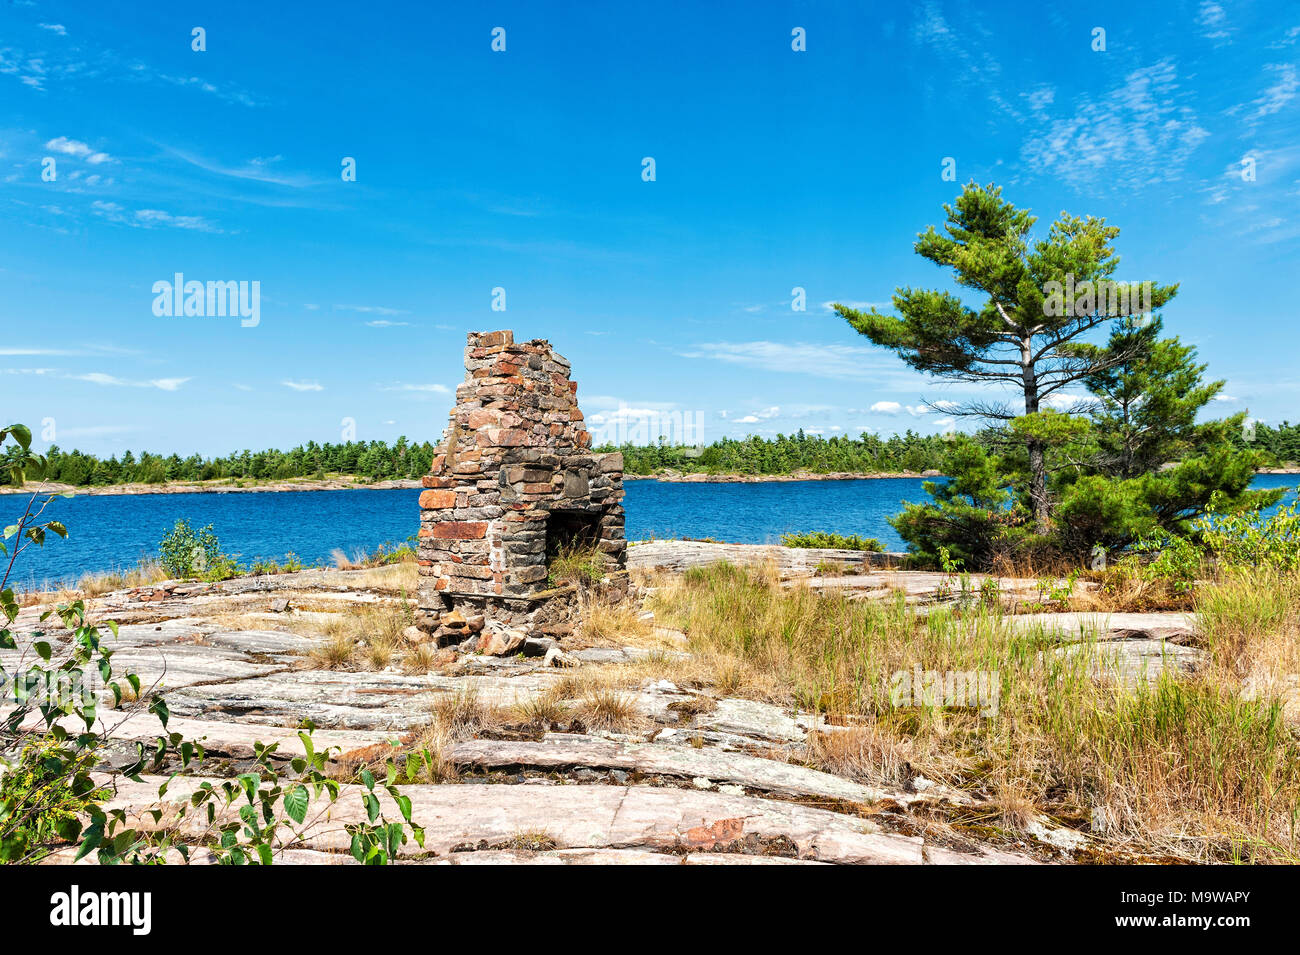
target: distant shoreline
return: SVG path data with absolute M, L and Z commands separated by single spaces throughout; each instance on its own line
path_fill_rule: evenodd
M 133 484 L 81 487 L 55 482 L 30 482 L 21 488 L 0 487 L 0 494 L 58 494 L 71 491 L 78 496 L 115 496 L 211 493 L 269 493 L 358 490 L 414 489 L 423 486 L 419 479 L 398 479 L 369 483 L 356 483 L 341 479 L 284 481 L 242 486 L 216 482 L 205 484 Z M 820 473 L 798 472 L 786 475 L 765 475 L 686 473 L 671 472 L 649 475 L 624 474 L 624 481 L 656 481 L 662 483 L 784 483 L 811 481 L 836 481 L 890 479 L 928 479 L 944 476 L 938 471 L 911 472 L 904 471 L 863 473 L 845 472 Z M 1300 468 L 1262 468 L 1257 474 L 1300 474 Z
M 131 484 L 81 487 L 54 482 L 29 482 L 20 488 L 0 487 L 0 494 L 57 494 L 71 491 L 80 496 L 154 495 L 208 493 L 304 492 L 315 491 L 407 489 L 421 487 L 420 479 L 399 479 L 370 483 L 356 483 L 342 479 L 318 480 L 286 481 L 241 486 L 220 482 L 201 484 Z

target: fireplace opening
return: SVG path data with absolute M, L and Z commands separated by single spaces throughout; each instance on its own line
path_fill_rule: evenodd
M 604 556 L 599 547 L 600 537 L 599 516 L 598 512 L 556 509 L 551 511 L 547 521 L 545 549 L 548 585 L 559 586 L 576 583 L 592 583 L 604 576 L 605 566 Z

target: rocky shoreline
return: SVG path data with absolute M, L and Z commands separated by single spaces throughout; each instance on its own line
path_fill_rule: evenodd
M 303 492 L 309 491 L 411 489 L 422 487 L 419 479 L 400 479 L 369 483 L 357 483 L 342 479 L 304 481 L 287 481 L 243 486 L 225 483 L 186 484 L 134 484 L 82 487 L 56 482 L 29 482 L 20 488 L 0 486 L 0 494 L 58 494 L 70 491 L 78 495 L 152 495 L 206 493 Z
M 315 570 L 210 583 L 170 581 L 103 594 L 93 600 L 96 617 L 115 620 L 114 663 L 138 673 L 147 694 L 166 688 L 170 730 L 203 742 L 209 760 L 174 778 L 162 794 L 163 775 L 131 780 L 109 774 L 129 758 L 104 763 L 102 781 L 115 784 L 109 808 L 149 829 L 203 783 L 227 782 L 263 743 L 276 743 L 284 759 L 303 755 L 299 725 L 312 719 L 316 746 L 336 748 L 330 770 L 345 792 L 327 814 L 316 813 L 277 862 L 352 864 L 345 827 L 366 819 L 353 779 L 358 766 L 379 765 L 393 748 L 416 746 L 440 713 L 473 701 L 472 716 L 438 747 L 441 775 L 401 785 L 426 841 L 402 847 L 399 861 L 422 864 L 1024 864 L 1136 860 L 1084 826 L 1068 827 L 1034 807 L 1018 829 L 984 825 L 999 812 L 995 794 L 979 785 L 960 789 L 912 772 L 904 783 L 838 770 L 815 757 L 836 736 L 852 741 L 854 729 L 815 712 L 756 699 L 702 680 L 681 680 L 695 649 L 687 633 L 661 624 L 643 603 L 619 629 L 603 634 L 582 622 L 553 638 L 561 653 L 500 655 L 444 647 L 415 668 L 395 659 L 372 664 L 330 664 L 321 654 L 331 631 L 353 618 L 398 613 L 414 581 L 414 566 L 353 570 Z M 943 575 L 878 567 L 888 555 L 658 541 L 634 549 L 628 559 L 650 585 L 632 599 L 643 600 L 670 575 L 723 560 L 771 566 L 787 588 L 830 589 L 858 600 L 903 600 L 918 616 L 956 600 Z M 1011 620 L 1040 637 L 1047 652 L 1067 653 L 1085 631 L 1114 649 L 1100 678 L 1139 681 L 1165 671 L 1194 671 L 1204 654 L 1186 644 L 1197 627 L 1193 614 L 1027 614 L 1017 605 L 1037 600 L 1037 580 L 1006 578 L 997 582 Z M 158 723 L 136 703 L 119 708 L 101 687 L 109 744 L 125 755 L 157 736 Z M 18 646 L 4 653 L 6 666 L 16 666 L 41 638 L 66 646 L 71 636 L 42 624 L 47 602 L 24 606 L 14 624 Z M 616 686 L 622 712 L 618 726 L 603 726 L 583 716 L 590 702 Z M 860 573 L 837 577 L 809 576 L 812 561 L 859 562 Z M 50 861 L 71 862 L 70 849 Z
M 837 472 L 821 473 L 797 471 L 790 474 L 768 475 L 753 475 L 729 473 L 684 473 L 671 470 L 655 474 L 647 475 L 624 474 L 624 481 L 653 480 L 663 483 L 779 483 L 813 481 L 834 481 L 902 478 L 926 478 L 941 477 L 942 473 L 938 470 L 891 472 Z
M 0 494 L 58 494 L 70 491 L 78 495 L 130 495 L 212 493 L 301 492 L 315 491 L 413 489 L 422 487 L 421 481 L 416 479 L 399 479 L 368 483 L 358 483 L 341 479 L 286 481 L 243 486 L 224 483 L 186 484 L 134 484 L 82 487 L 56 482 L 29 482 L 21 488 L 0 487 Z M 764 475 L 685 473 L 670 471 L 649 475 L 624 474 L 624 481 L 657 481 L 663 483 L 789 483 L 793 482 L 866 480 L 899 478 L 926 479 L 944 476 L 938 470 L 860 473 L 850 472 L 832 472 L 828 473 L 796 472 L 785 475 Z M 1300 468 L 1260 468 L 1259 474 L 1300 474 Z

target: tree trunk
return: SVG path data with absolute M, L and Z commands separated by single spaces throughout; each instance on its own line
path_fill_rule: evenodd
M 1046 534 L 1050 526 L 1050 515 L 1046 481 L 1045 448 L 1042 442 L 1030 439 L 1027 444 L 1030 472 L 1030 494 L 1034 517 L 1036 533 Z
M 1046 534 L 1050 528 L 1050 514 L 1047 490 L 1045 447 L 1042 441 L 1030 437 L 1026 442 L 1030 473 L 1030 497 L 1037 534 Z M 1026 414 L 1037 413 L 1039 408 L 1036 368 L 1032 356 L 1032 336 L 1026 336 L 1021 342 L 1021 362 Z

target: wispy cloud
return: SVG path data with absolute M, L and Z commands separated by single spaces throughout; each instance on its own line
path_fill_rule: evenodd
M 774 418 L 780 415 L 781 409 L 779 406 L 772 406 L 744 416 L 735 420 L 737 423 L 748 424 L 756 423 Z
M 771 371 L 805 374 L 817 377 L 872 380 L 892 388 L 903 388 L 923 384 L 929 379 L 899 368 L 898 363 L 874 348 L 833 343 L 827 344 L 800 342 L 749 341 L 702 343 L 680 354 L 687 358 L 702 358 Z
M 1063 180 L 1076 187 L 1087 186 L 1095 190 L 1115 186 L 1131 191 L 1151 184 L 1179 180 L 1190 157 L 1210 134 L 1201 126 L 1187 94 L 1181 89 L 1175 63 L 1168 59 L 1126 74 L 1121 84 L 1097 99 L 1084 95 L 1077 100 L 1071 110 L 1052 114 L 1053 102 L 1040 97 L 1034 111 L 1035 128 L 1022 145 L 1022 160 L 1035 172 Z
M 305 175 L 278 172 L 270 167 L 281 162 L 282 157 L 256 157 L 240 165 L 230 165 L 184 150 L 160 144 L 165 153 L 191 166 L 216 176 L 293 188 L 306 188 L 319 185 L 326 180 Z
M 155 209 L 141 209 L 130 211 L 115 202 L 96 200 L 91 206 L 93 214 L 108 221 L 137 228 L 170 227 L 193 231 L 220 234 L 223 230 L 205 218 L 198 216 L 175 215 L 167 211 Z
M 334 304 L 333 309 L 341 311 L 349 311 L 366 314 L 393 315 L 399 315 L 410 314 L 407 310 L 398 309 L 387 307 L 366 305 Z
M 54 152 L 80 159 L 95 165 L 107 162 L 115 162 L 114 158 L 106 152 L 94 150 L 86 143 L 63 136 L 49 140 L 45 145 L 45 148 Z
M 281 384 L 286 387 L 299 392 L 319 392 L 324 390 L 323 386 L 316 381 L 282 380 Z
M 1207 39 L 1219 41 L 1226 41 L 1230 39 L 1230 31 L 1227 24 L 1227 16 L 1222 6 L 1210 0 L 1205 0 L 1201 4 L 1196 20 L 1196 24 L 1201 31 L 1201 35 Z
M 380 386 L 380 390 L 398 392 L 428 392 L 442 394 L 446 394 L 451 391 L 446 385 L 437 384 L 396 383 L 391 385 Z
M 170 392 L 174 392 L 191 379 L 190 377 L 163 378 L 144 380 L 130 380 L 99 372 L 63 376 L 71 380 L 76 380 L 104 386 L 123 387 L 151 387 Z
M 1295 98 L 1300 89 L 1300 77 L 1294 64 L 1268 64 L 1264 68 L 1278 75 L 1276 81 L 1267 88 L 1250 105 L 1254 108 L 1243 118 L 1247 124 L 1255 124 L 1267 117 L 1280 111 Z

